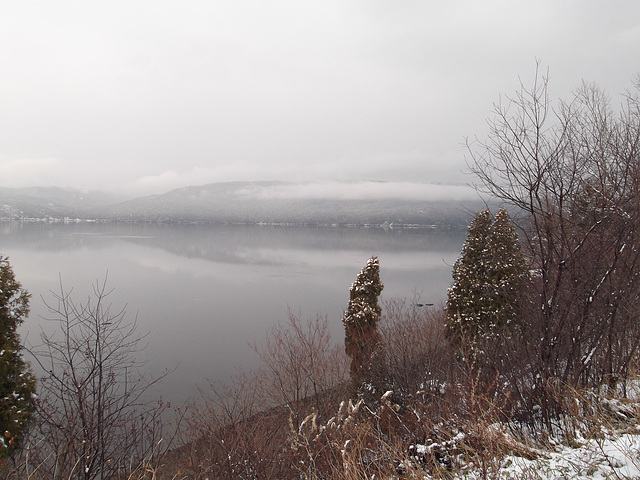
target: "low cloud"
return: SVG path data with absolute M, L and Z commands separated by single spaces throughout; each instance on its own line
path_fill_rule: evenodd
M 132 183 L 127 189 L 133 191 L 140 193 L 158 193 L 167 191 L 181 186 L 183 179 L 181 175 L 174 171 L 170 170 L 157 175 L 153 175 L 145 176 Z
M 424 201 L 446 201 L 475 200 L 479 198 L 477 193 L 472 187 L 465 185 L 430 184 L 407 182 L 386 182 L 361 181 L 357 182 L 326 182 L 265 185 L 252 185 L 242 192 L 247 195 L 267 199 L 341 199 L 350 200 L 391 199 L 400 199 Z
M 169 169 L 153 174 L 142 175 L 136 180 L 122 186 L 128 193 L 138 195 L 163 193 L 177 188 L 215 183 L 241 181 L 250 182 L 275 181 L 289 182 L 280 186 L 251 192 L 267 198 L 322 198 L 326 197 L 355 198 L 404 198 L 421 199 L 434 196 L 444 199 L 470 195 L 463 184 L 467 179 L 464 174 L 464 158 L 456 152 L 449 152 L 437 161 L 426 152 L 410 151 L 366 156 L 303 162 L 236 161 L 220 163 L 215 166 L 201 166 L 179 169 Z M 368 180 L 361 180 L 365 170 Z

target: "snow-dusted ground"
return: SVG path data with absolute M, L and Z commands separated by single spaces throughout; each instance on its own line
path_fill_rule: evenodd
M 555 480 L 562 479 L 640 479 L 640 426 L 635 433 L 608 433 L 597 439 L 587 439 L 581 438 L 574 441 L 574 446 L 556 444 L 544 450 L 529 448 L 525 449 L 536 458 L 532 459 L 514 455 L 507 456 L 499 461 L 500 467 L 496 470 L 494 463 L 487 471 L 483 472 L 473 465 L 458 465 L 459 469 L 454 478 L 470 480 L 493 479 Z M 430 448 L 422 445 L 415 449 L 421 454 Z M 433 477 L 426 475 L 425 480 Z
M 496 477 L 500 478 L 551 479 L 640 479 L 640 435 L 627 433 L 618 435 L 610 434 L 604 438 L 597 440 L 591 439 L 578 441 L 579 445 L 575 448 L 567 446 L 558 446 L 555 451 L 540 452 L 540 457 L 534 460 L 511 456 L 504 459 L 502 468 Z M 466 478 L 480 478 L 475 473 Z
M 636 380 L 627 383 L 627 395 L 626 399 L 605 397 L 598 398 L 600 415 L 586 419 L 573 418 L 571 441 L 561 441 L 557 439 L 568 437 L 561 427 L 556 429 L 557 438 L 546 438 L 546 447 L 532 447 L 533 442 L 522 443 L 509 433 L 510 429 L 506 425 L 498 423 L 486 427 L 479 436 L 489 445 L 496 441 L 512 451 L 521 452 L 488 461 L 483 472 L 478 466 L 478 459 L 472 455 L 471 463 L 465 463 L 464 453 L 454 459 L 456 478 L 471 480 L 496 479 L 552 480 L 561 479 L 640 479 L 640 382 Z M 466 435 L 461 433 L 444 443 L 428 445 L 414 445 L 415 458 L 438 451 L 448 454 L 465 450 L 459 447 L 467 442 Z M 432 477 L 425 475 L 425 480 Z
M 578 435 L 570 444 L 551 441 L 552 445 L 546 450 L 534 450 L 538 455 L 534 460 L 512 455 L 503 459 L 499 471 L 490 478 L 545 480 L 568 479 L 640 479 L 640 423 L 638 423 L 638 412 L 640 412 L 640 381 L 634 380 L 627 383 L 627 398 L 624 402 L 616 398 L 600 398 L 599 403 L 606 411 L 618 420 L 615 428 L 612 422 L 602 421 L 597 429 L 600 433 L 586 438 Z M 483 478 L 477 471 L 461 478 L 470 479 Z

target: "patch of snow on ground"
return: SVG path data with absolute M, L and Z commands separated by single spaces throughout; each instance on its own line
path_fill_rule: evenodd
M 579 448 L 563 446 L 554 452 L 545 452 L 544 456 L 534 460 L 529 460 L 519 457 L 506 457 L 499 478 L 527 478 L 544 480 L 559 479 L 640 479 L 640 435 L 623 434 L 596 440 L 584 440 Z

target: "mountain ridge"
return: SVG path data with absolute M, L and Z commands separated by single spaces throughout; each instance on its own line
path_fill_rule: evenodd
M 304 184 L 271 181 L 267 182 L 229 182 L 183 187 L 163 193 L 127 199 L 100 191 L 84 192 L 79 190 L 56 187 L 0 188 L 0 218 L 6 220 L 45 219 L 69 219 L 123 222 L 175 222 L 208 223 L 365 225 L 372 224 L 467 226 L 472 212 L 484 205 L 478 200 L 450 200 L 403 198 L 402 190 L 396 195 L 388 188 L 392 183 L 376 182 L 380 187 L 389 190 L 379 195 L 374 191 L 367 191 L 358 198 L 358 191 L 348 198 L 342 198 L 329 189 L 325 192 L 316 188 L 312 191 Z M 341 183 L 342 195 L 350 190 L 351 184 Z M 425 189 L 437 187 L 424 184 Z

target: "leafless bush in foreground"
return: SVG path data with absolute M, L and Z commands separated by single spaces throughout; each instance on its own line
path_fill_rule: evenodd
M 287 324 L 277 324 L 268 332 L 265 341 L 261 344 L 254 343 L 252 347 L 262 360 L 263 368 L 257 373 L 262 383 L 260 391 L 264 394 L 266 404 L 273 406 L 286 406 L 297 417 L 305 412 L 312 406 L 321 415 L 330 409 L 330 404 L 338 399 L 343 392 L 345 383 L 348 379 L 348 361 L 342 345 L 335 344 L 331 337 L 326 316 L 317 315 L 304 322 L 299 315 L 289 311 Z
M 96 282 L 91 296 L 83 303 L 76 303 L 61 284 L 59 293 L 55 294 L 53 303 L 49 303 L 50 320 L 58 326 L 53 334 L 41 333 L 41 344 L 29 350 L 45 374 L 39 380 L 39 397 L 37 401 L 37 426 L 30 441 L 30 462 L 25 465 L 38 471 L 24 472 L 32 478 L 96 479 L 113 478 L 136 467 L 145 459 L 158 452 L 159 445 L 168 449 L 170 438 L 161 441 L 166 433 L 162 417 L 172 407 L 167 403 L 151 400 L 151 390 L 168 372 L 159 378 L 147 378 L 140 369 L 145 363 L 137 358 L 144 348 L 143 337 L 136 331 L 136 322 L 126 319 L 125 309 L 115 310 L 107 302 L 109 294 L 105 278 L 104 282 Z
M 445 315 L 442 306 L 425 306 L 419 303 L 417 296 L 411 299 L 394 298 L 383 302 L 383 313 L 379 326 L 384 344 L 384 373 L 386 377 L 384 383 L 396 393 L 396 399 L 421 390 L 437 396 L 443 384 L 448 380 L 451 373 L 453 354 L 444 334 Z

